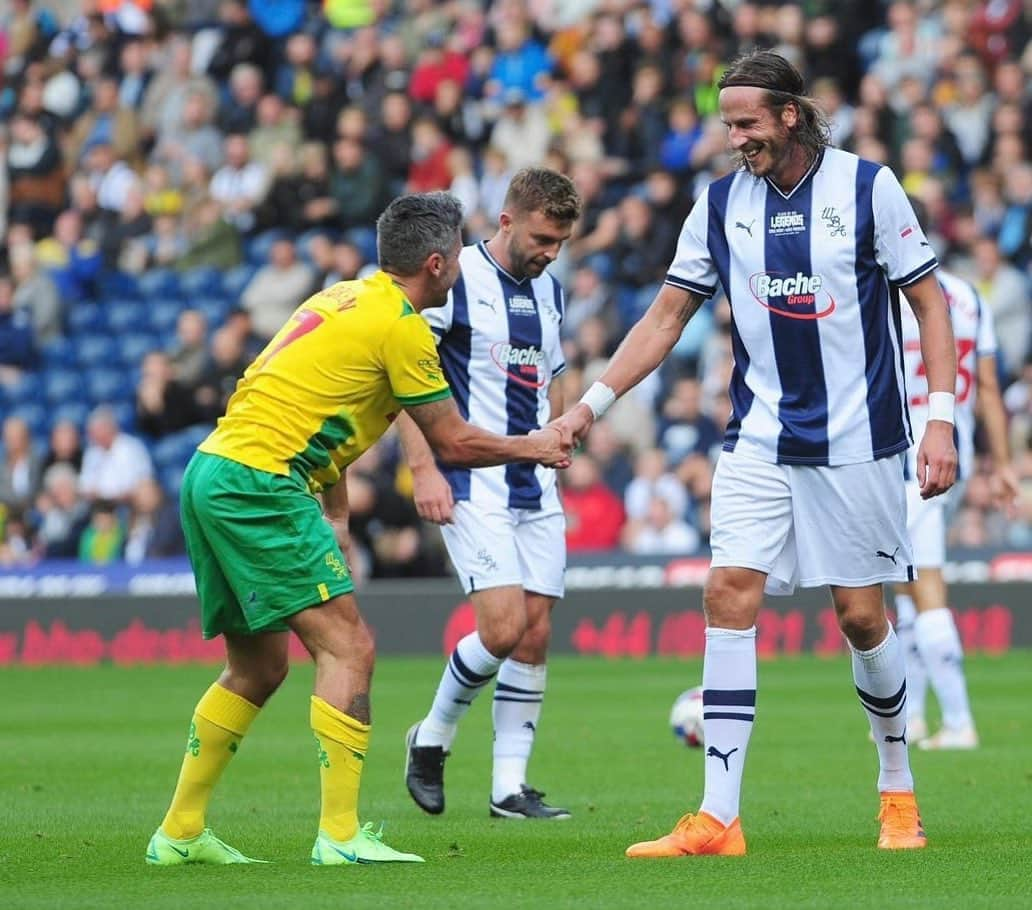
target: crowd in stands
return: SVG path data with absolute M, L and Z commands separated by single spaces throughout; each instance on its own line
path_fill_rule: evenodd
M 717 82 L 728 59 L 755 47 L 773 47 L 798 65 L 832 122 L 835 143 L 891 167 L 929 213 L 928 233 L 942 262 L 974 284 L 996 318 L 1002 381 L 1023 494 L 1017 518 L 993 512 L 981 460 L 950 535 L 957 546 L 1032 547 L 1032 41 L 1021 0 L 324 0 L 55 0 L 8 0 L 0 16 L 0 409 L 2 432 L 0 566 L 63 555 L 95 563 L 182 553 L 175 498 L 185 461 L 223 408 L 245 366 L 303 298 L 329 283 L 366 274 L 375 264 L 374 218 L 391 197 L 406 190 L 450 190 L 465 204 L 467 240 L 492 233 L 510 175 L 523 165 L 544 164 L 571 175 L 584 200 L 584 215 L 553 271 L 567 289 L 565 399 L 577 399 L 659 288 L 697 189 L 732 167 L 717 109 Z M 693 553 L 707 542 L 710 480 L 729 410 L 730 312 L 719 296 L 695 316 L 664 368 L 615 405 L 563 476 L 571 552 L 621 548 L 634 553 Z M 416 516 L 395 442 L 388 438 L 348 473 L 353 520 L 367 575 L 443 572 L 440 547 Z

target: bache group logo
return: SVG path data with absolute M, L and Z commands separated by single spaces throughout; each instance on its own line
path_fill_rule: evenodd
M 511 379 L 521 385 L 535 389 L 541 389 L 547 382 L 544 369 L 545 354 L 535 346 L 520 347 L 507 342 L 497 342 L 490 347 L 490 355 L 493 362 Z
M 776 315 L 799 320 L 817 320 L 831 315 L 836 307 L 835 301 L 829 292 L 823 289 L 824 279 L 819 275 L 808 275 L 798 272 L 793 276 L 765 271 L 752 274 L 749 280 L 750 291 L 757 303 Z

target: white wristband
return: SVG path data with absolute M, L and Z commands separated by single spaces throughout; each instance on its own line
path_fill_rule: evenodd
M 610 387 L 596 380 L 580 399 L 580 403 L 587 405 L 592 412 L 595 420 L 603 416 L 616 399 L 615 393 Z
M 928 420 L 938 420 L 954 424 L 955 395 L 948 392 L 930 392 L 928 396 Z

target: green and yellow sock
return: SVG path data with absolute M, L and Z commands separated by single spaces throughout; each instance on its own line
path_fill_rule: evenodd
M 165 834 L 174 839 L 187 839 L 200 834 L 205 826 L 205 814 L 213 789 L 260 709 L 260 708 L 215 682 L 196 705 L 189 732 L 186 753 L 173 799 L 161 827 Z
M 311 696 L 311 723 L 319 748 L 321 799 L 320 829 L 338 842 L 350 840 L 358 830 L 357 808 L 361 776 L 370 735 L 370 725 L 363 724 L 329 704 L 318 696 Z

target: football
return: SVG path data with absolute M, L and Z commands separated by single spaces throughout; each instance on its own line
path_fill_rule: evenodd
M 674 735 L 684 744 L 690 747 L 700 747 L 704 744 L 703 721 L 703 686 L 696 686 L 680 694 L 675 701 L 671 709 L 669 722 Z

